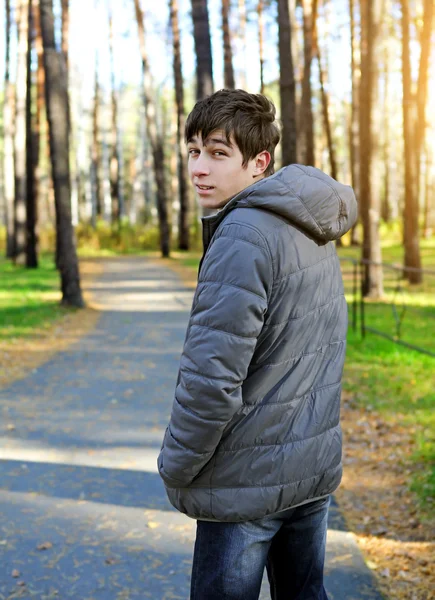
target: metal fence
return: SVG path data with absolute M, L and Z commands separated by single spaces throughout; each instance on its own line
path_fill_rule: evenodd
M 343 277 L 347 294 L 353 296 L 350 305 L 351 316 L 350 323 L 356 333 L 359 324 L 362 338 L 366 337 L 367 332 L 381 336 L 395 343 L 428 355 L 435 358 L 435 270 L 425 269 L 416 269 L 399 265 L 341 257 Z M 364 271 L 366 265 L 373 265 L 382 269 L 384 282 L 385 294 L 381 300 L 375 300 L 365 297 L 363 293 Z M 419 272 L 423 275 L 424 283 L 418 286 L 409 286 L 404 273 L 412 271 Z M 418 314 L 418 320 L 411 319 Z M 427 339 L 432 340 L 428 345 Z

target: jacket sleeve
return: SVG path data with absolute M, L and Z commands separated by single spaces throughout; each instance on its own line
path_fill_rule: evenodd
M 248 226 L 234 223 L 223 227 L 219 236 L 213 240 L 204 259 L 193 304 L 182 356 L 171 416 L 158 460 L 160 475 L 168 487 L 188 487 L 214 454 L 226 426 L 242 405 L 242 388 L 264 320 L 272 279 L 272 261 L 266 241 L 260 233 Z

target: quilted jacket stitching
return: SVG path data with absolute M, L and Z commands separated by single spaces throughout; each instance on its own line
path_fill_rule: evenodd
M 208 283 L 222 285 L 239 289 L 256 296 L 257 297 L 261 298 L 262 300 L 266 300 L 266 297 L 262 296 L 259 294 L 242 286 L 239 286 L 235 284 L 225 283 L 227 282 L 216 280 L 200 280 L 202 281 L 198 283 L 198 287 L 203 284 Z
M 193 321 L 191 327 L 198 327 L 224 334 L 241 339 L 249 340 L 256 339 L 257 339 L 257 336 L 245 336 L 233 333 L 219 328 L 215 328 L 198 323 L 194 322 Z

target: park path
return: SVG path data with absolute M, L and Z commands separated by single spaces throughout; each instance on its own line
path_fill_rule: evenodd
M 168 501 L 156 468 L 156 460 L 169 416 L 192 295 L 176 274 L 162 265 L 145 258 L 121 258 L 104 260 L 102 272 L 88 289 L 101 314 L 97 327 L 84 338 L 21 380 L 0 391 L 1 428 L 0 465 L 0 600 L 16 598 L 98 600 L 188 599 L 195 522 L 173 510 Z M 326 584 L 331 600 L 381 600 L 371 575 L 335 507 L 331 509 L 326 570 Z M 265 581 L 260 600 L 269 599 Z

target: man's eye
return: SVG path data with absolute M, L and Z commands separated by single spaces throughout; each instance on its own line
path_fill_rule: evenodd
M 221 151 L 217 151 L 213 154 L 220 156 L 225 156 L 227 155 L 223 152 Z
M 196 154 L 199 152 L 195 149 L 189 149 L 188 154 L 191 155 Z

